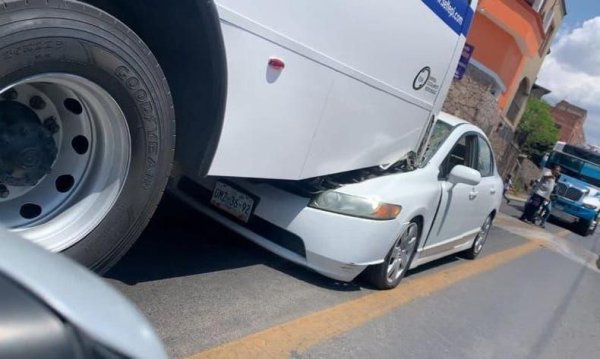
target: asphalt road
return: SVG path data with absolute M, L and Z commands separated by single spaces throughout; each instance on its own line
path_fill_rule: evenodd
M 519 202 L 503 207 L 505 214 L 497 219 L 482 256 L 473 262 L 452 256 L 411 272 L 396 290 L 376 292 L 360 280 L 350 284 L 333 281 L 277 257 L 212 222 L 176 200 L 168 198 L 161 205 L 156 217 L 130 253 L 107 276 L 109 281 L 140 307 L 154 325 L 172 357 L 212 358 L 217 357 L 374 358 L 597 358 L 600 348 L 600 273 L 595 267 L 596 253 L 600 252 L 600 235 L 584 238 L 571 232 L 560 223 L 548 224 L 546 231 L 518 222 Z

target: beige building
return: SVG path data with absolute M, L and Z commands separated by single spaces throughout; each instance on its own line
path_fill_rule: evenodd
M 567 12 L 565 0 L 480 0 L 466 43 L 474 48 L 472 58 L 463 78 L 454 81 L 444 106 L 444 110 L 473 123 L 481 127 L 489 136 L 496 154 L 499 167 L 503 175 L 511 172 L 519 154 L 519 150 L 514 141 L 515 133 L 525 109 L 540 70 L 544 60 Z
M 507 106 L 503 114 L 508 121 L 512 128 L 516 128 L 524 112 L 528 98 L 535 83 L 545 58 L 550 53 L 550 46 L 567 13 L 565 0 L 527 0 L 528 3 L 534 3 L 534 6 L 541 6 L 540 11 L 540 17 L 544 31 L 544 37 L 539 47 L 537 55 L 527 59 L 520 75 L 521 79 L 518 87 L 512 89 L 507 95 L 510 105 Z

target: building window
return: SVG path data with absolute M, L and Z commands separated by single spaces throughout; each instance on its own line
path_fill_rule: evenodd
M 543 18 L 543 23 L 545 34 L 547 34 L 549 33 L 549 29 L 551 26 L 552 22 L 554 18 L 554 11 L 551 10 L 550 12 L 546 14 Z
M 526 1 L 535 11 L 540 12 L 541 8 L 542 9 L 545 2 L 545 0 L 526 0 Z
M 529 94 L 529 82 L 527 78 L 523 78 L 515 95 L 507 113 L 507 117 L 513 124 L 517 124 L 523 109 L 526 105 Z
M 544 57 L 548 51 L 548 47 L 551 39 L 552 39 L 555 29 L 554 24 L 551 23 L 548 29 L 547 29 L 545 38 L 539 49 L 539 56 Z

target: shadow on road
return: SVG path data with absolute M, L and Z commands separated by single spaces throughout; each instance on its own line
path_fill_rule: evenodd
M 512 203 L 507 205 L 513 208 L 522 213 L 524 211 L 524 207 L 525 207 L 523 203 L 518 203 L 520 202 L 514 203 L 516 202 L 510 202 Z
M 450 255 L 450 256 L 439 259 L 432 262 L 421 265 L 417 268 L 413 269 L 407 273 L 406 278 L 410 278 L 411 276 L 415 276 L 423 272 L 426 272 L 436 268 L 438 269 L 447 265 L 460 261 L 466 260 L 458 255 Z
M 548 217 L 548 223 L 552 224 L 559 227 L 566 229 L 574 233 L 578 233 L 577 232 L 576 224 L 562 220 L 559 218 L 552 216 Z M 513 211 L 508 212 L 515 218 L 519 218 L 521 214 L 524 210 L 524 203 L 515 201 L 511 201 L 511 203 L 505 206 L 513 209 Z
M 118 264 L 106 274 L 107 278 L 114 279 L 130 286 L 140 283 L 243 268 L 258 265 L 264 265 L 308 283 L 327 289 L 339 291 L 357 291 L 374 288 L 360 276 L 354 282 L 348 283 L 333 280 L 279 257 L 256 245 L 199 213 L 184 203 L 166 195 L 152 221 L 134 246 Z M 449 256 L 421 266 L 407 273 L 407 278 L 435 268 L 439 269 L 462 259 L 457 256 Z
M 166 196 L 150 224 L 131 250 L 112 270 L 107 273 L 106 277 L 131 285 L 144 282 L 236 269 L 258 265 L 265 265 L 301 280 L 328 289 L 342 291 L 356 291 L 362 288 L 357 284 L 334 281 L 279 257 L 246 240 L 172 197 Z

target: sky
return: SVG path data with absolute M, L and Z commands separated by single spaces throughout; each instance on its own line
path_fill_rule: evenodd
M 564 22 L 551 48 L 551 53 L 546 59 L 538 78 L 537 83 L 553 92 L 544 98 L 551 103 L 555 103 L 563 99 L 588 110 L 585 132 L 588 143 L 600 145 L 600 0 L 566 0 L 567 12 Z

